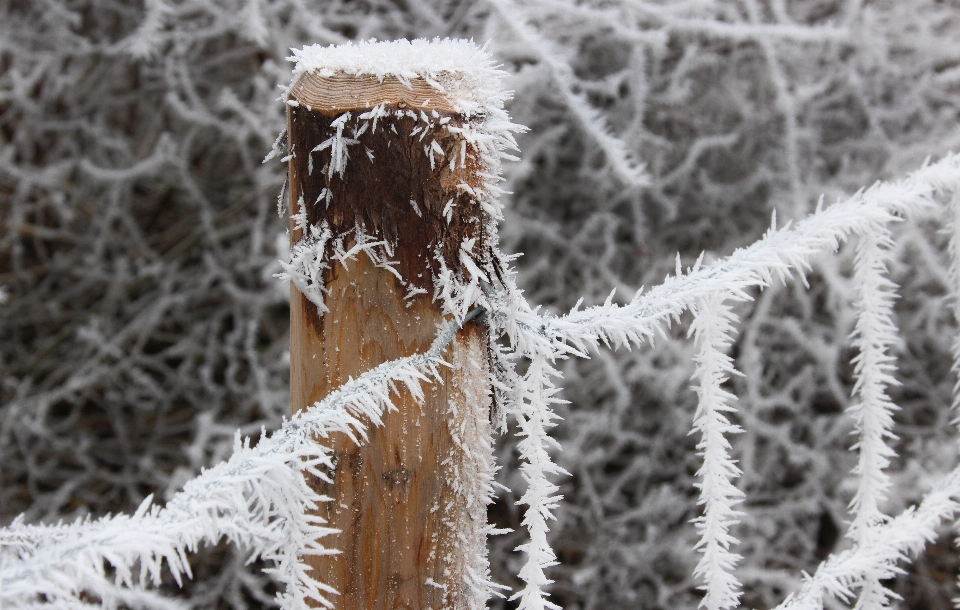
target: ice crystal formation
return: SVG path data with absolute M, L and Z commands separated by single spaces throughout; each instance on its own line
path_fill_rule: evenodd
M 242 0 L 0 2 L 0 506 L 2 607 L 119 605 L 150 608 L 291 607 L 332 593 L 295 558 L 322 551 L 324 529 L 303 511 L 318 499 L 302 480 L 327 457 L 311 430 L 336 429 L 359 435 L 390 403 L 390 381 L 414 388 L 431 381 L 436 351 L 385 365 L 353 381 L 300 419 L 282 421 L 287 408 L 287 289 L 272 277 L 285 272 L 320 307 L 322 266 L 368 254 L 387 267 L 394 259 L 376 237 L 352 251 L 329 226 L 310 229 L 313 241 L 287 253 L 285 226 L 275 213 L 285 166 L 267 156 L 284 124 L 277 84 L 289 83 L 289 49 L 381 39 L 452 37 L 485 41 L 514 95 L 504 108 L 530 131 L 516 136 L 523 160 L 505 162 L 499 251 L 524 255 L 504 265 L 501 277 L 466 292 L 445 281 L 451 321 L 481 303 L 499 343 L 497 374 L 505 433 L 496 439 L 501 491 L 488 513 L 493 526 L 513 531 L 488 540 L 492 579 L 511 589 L 490 606 L 590 608 L 877 607 L 947 608 L 956 593 L 954 580 L 935 576 L 956 566 L 949 525 L 957 516 L 956 434 L 950 409 L 955 397 L 958 159 L 946 153 L 960 148 L 960 9 L 952 2 L 592 2 L 532 1 L 367 3 Z M 347 163 L 369 153 L 351 142 L 363 119 L 354 113 L 325 151 Z M 413 51 L 383 72 L 425 74 Z M 424 139 L 425 156 L 451 163 Z

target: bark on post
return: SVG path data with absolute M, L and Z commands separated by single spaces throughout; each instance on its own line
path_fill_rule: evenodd
M 292 244 L 302 244 L 306 232 L 318 237 L 311 242 L 327 265 L 312 298 L 291 285 L 291 409 L 293 413 L 318 401 L 343 382 L 387 361 L 427 350 L 445 318 L 434 292 L 440 277 L 465 277 L 464 257 L 479 261 L 491 256 L 490 223 L 477 200 L 486 166 L 460 130 L 471 122 L 425 78 L 303 71 L 288 92 L 289 172 Z M 399 410 L 385 415 L 382 426 L 368 426 L 369 440 L 359 447 L 340 433 L 322 441 L 334 451 L 336 462 L 332 485 L 316 479 L 316 491 L 333 499 L 321 505 L 320 515 L 342 532 L 323 541 L 341 554 L 306 559 L 315 577 L 341 593 L 327 598 L 338 610 L 474 608 L 486 603 L 486 511 L 492 467 L 487 341 L 484 327 L 472 320 L 461 329 L 443 357 L 451 366 L 443 371 L 443 383 L 426 386 L 426 400 L 420 405 L 404 390 L 396 403 Z M 340 262 L 335 255 L 372 241 L 383 242 Z M 317 308 L 318 294 L 327 312 Z

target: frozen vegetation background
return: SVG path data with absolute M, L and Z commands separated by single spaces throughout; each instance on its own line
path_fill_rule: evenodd
M 521 253 L 519 283 L 529 301 L 563 312 L 583 296 L 587 304 L 601 303 L 614 288 L 622 299 L 672 273 L 678 250 L 685 265 L 722 256 L 762 235 L 775 209 L 781 223 L 811 213 L 821 192 L 828 202 L 879 179 L 894 178 L 960 145 L 960 2 L 826 2 L 822 1 L 542 2 L 151 0 L 147 2 L 0 0 L 0 342 L 0 525 L 22 513 L 32 522 L 134 510 L 149 493 L 169 496 L 200 470 L 230 456 L 235 430 L 251 436 L 276 427 L 287 410 L 288 290 L 275 279 L 287 222 L 275 213 L 285 166 L 261 161 L 284 124 L 277 84 L 289 82 L 289 48 L 352 39 L 451 36 L 485 41 L 511 76 L 513 119 L 532 128 L 520 138 L 523 161 L 507 167 L 509 196 L 501 249 Z M 693 348 L 682 326 L 651 349 L 596 353 L 591 360 L 565 362 L 563 423 L 554 431 L 565 449 L 555 459 L 573 475 L 559 480 L 565 498 L 551 536 L 562 564 L 552 570 L 554 600 L 567 608 L 696 608 L 700 595 L 694 578 L 696 437 L 689 436 L 696 397 L 690 389 Z M 737 313 L 744 319 L 731 355 L 745 376 L 732 381 L 745 433 L 733 437 L 746 513 L 737 529 L 745 607 L 773 606 L 829 553 L 840 548 L 853 487 L 852 421 L 843 415 L 853 384 L 849 335 L 853 328 L 852 247 L 818 261 L 808 280 L 768 289 Z M 897 411 L 892 513 L 917 500 L 930 479 L 954 466 L 950 349 L 956 330 L 947 295 L 946 238 L 935 225 L 899 225 L 893 278 L 900 284 Z M 195 578 L 182 592 L 196 608 L 261 608 L 273 603 L 273 584 L 236 549 L 223 544 L 193 561 Z M 949 531 L 904 575 L 891 583 L 908 608 L 950 608 L 957 562 Z M 520 530 L 516 500 L 522 488 L 511 443 L 499 455 L 506 492 L 489 511 L 495 524 Z M 491 540 L 495 578 L 516 588 L 522 532 Z

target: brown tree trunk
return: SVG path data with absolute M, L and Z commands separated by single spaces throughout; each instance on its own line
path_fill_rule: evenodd
M 339 76 L 324 78 L 305 73 L 291 90 L 290 98 L 300 104 L 289 108 L 291 214 L 305 213 L 309 224 L 327 227 L 347 250 L 359 240 L 356 230 L 390 245 L 377 249 L 397 273 L 362 252 L 344 263 L 331 259 L 336 250 L 331 239 L 326 246 L 327 269 L 323 278 L 325 314 L 295 287 L 291 286 L 291 412 L 295 412 L 320 400 L 343 383 L 384 362 L 426 351 L 444 320 L 434 295 L 434 281 L 442 266 L 457 272 L 464 239 L 474 239 L 472 252 L 484 252 L 484 218 L 459 185 L 478 185 L 477 162 L 447 126 L 464 123 L 425 83 L 414 80 L 412 89 L 386 78 Z M 332 485 L 316 479 L 316 491 L 333 499 L 321 505 L 319 514 L 342 533 L 323 539 L 325 547 L 338 549 L 341 554 L 308 558 L 314 577 L 341 593 L 328 598 L 338 610 L 474 608 L 481 600 L 469 570 L 485 575 L 486 499 L 484 484 L 492 471 L 485 328 L 468 321 L 445 352 L 442 382 L 425 386 L 426 398 L 420 405 L 404 390 L 395 399 L 397 410 L 384 415 L 382 426 L 367 426 L 368 441 L 358 446 L 338 432 L 321 441 L 336 454 Z M 349 155 L 342 173 L 331 155 L 333 146 L 310 152 L 337 133 L 336 118 L 351 113 L 341 130 Z M 381 102 L 392 113 L 354 138 L 360 115 Z M 291 244 L 303 238 L 303 231 L 291 220 Z

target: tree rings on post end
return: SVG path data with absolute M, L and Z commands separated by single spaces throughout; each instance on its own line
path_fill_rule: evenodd
M 453 106 L 443 93 L 422 78 L 411 79 L 405 83 L 395 76 L 386 75 L 380 81 L 376 75 L 335 74 L 331 76 L 322 76 L 307 71 L 299 77 L 289 90 L 288 97 L 313 111 L 329 116 L 335 116 L 344 112 L 372 108 L 380 104 L 391 106 L 402 105 L 419 110 L 435 110 L 447 113 L 455 113 Z

